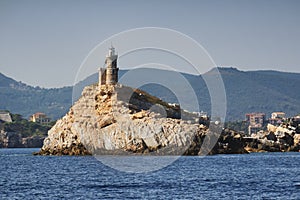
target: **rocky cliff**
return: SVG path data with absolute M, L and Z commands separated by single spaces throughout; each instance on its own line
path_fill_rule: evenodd
M 44 138 L 46 137 L 37 136 L 23 137 L 22 136 L 22 135 L 18 133 L 14 132 L 8 132 L 1 130 L 0 133 L 0 148 L 38 148 L 42 147 Z
M 44 140 L 44 144 L 39 154 L 46 155 L 75 155 L 98 154 L 132 154 L 173 155 L 179 155 L 183 154 L 192 155 L 196 155 L 207 152 L 210 145 L 218 135 L 209 130 L 205 125 L 199 123 L 199 117 L 195 114 L 186 112 L 182 110 L 176 105 L 169 104 L 143 91 L 120 85 L 114 86 L 104 85 L 100 88 L 96 85 L 91 85 L 84 89 L 80 98 L 70 109 L 68 113 L 54 125 L 48 133 L 48 137 Z M 235 149 L 229 149 L 234 153 L 243 153 L 243 145 Z M 208 140 L 206 147 L 202 146 L 205 137 L 211 137 L 211 142 Z M 216 148 L 213 152 L 217 153 Z M 235 140 L 241 140 L 239 137 Z

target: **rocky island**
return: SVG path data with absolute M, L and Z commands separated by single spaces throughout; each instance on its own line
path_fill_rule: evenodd
M 274 137 L 268 136 L 261 138 L 248 138 L 238 132 L 224 129 L 220 125 L 209 122 L 209 118 L 203 119 L 196 113 L 192 113 L 182 110 L 179 105 L 167 103 L 141 90 L 125 86 L 118 83 L 117 54 L 116 56 L 113 46 L 106 57 L 106 68 L 99 69 L 99 83 L 85 87 L 79 100 L 73 105 L 65 116 L 57 121 L 55 125 L 50 129 L 41 149 L 38 155 L 88 155 L 92 154 L 101 155 L 126 155 L 130 154 L 141 155 L 200 155 L 226 153 L 245 153 L 263 150 L 274 149 L 269 147 L 275 143 Z M 286 135 L 279 140 L 282 144 L 276 146 L 278 151 L 286 151 L 290 150 L 299 151 L 299 139 L 288 137 Z
M 183 154 L 196 155 L 201 154 L 201 145 L 205 136 L 211 131 L 204 125 L 199 123 L 199 117 L 195 114 L 184 111 L 177 105 L 169 104 L 143 91 L 118 84 L 117 54 L 112 46 L 105 60 L 106 68 L 100 68 L 99 73 L 99 83 L 85 87 L 79 100 L 71 107 L 69 111 L 62 119 L 58 120 L 48 133 L 48 137 L 44 140 L 44 144 L 39 154 L 44 155 L 76 155 L 99 154 L 126 154 L 131 153 L 144 154 L 149 153 L 157 155 L 179 155 Z

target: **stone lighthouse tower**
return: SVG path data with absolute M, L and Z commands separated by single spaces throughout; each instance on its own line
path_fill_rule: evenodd
M 118 81 L 118 72 L 119 68 L 117 68 L 117 60 L 118 56 L 115 52 L 115 49 L 112 45 L 109 51 L 107 56 L 106 54 L 106 58 L 105 63 L 106 67 L 104 68 L 100 68 L 99 71 L 99 86 L 107 84 L 110 85 L 115 85 Z

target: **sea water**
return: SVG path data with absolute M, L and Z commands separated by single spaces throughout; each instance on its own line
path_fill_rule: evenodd
M 143 173 L 127 173 L 113 169 L 103 164 L 92 156 L 33 156 L 32 153 L 40 149 L 0 149 L 0 199 L 119 199 L 300 199 L 300 153 L 258 153 L 239 155 L 219 155 L 202 157 L 194 156 L 185 156 L 181 157 L 171 164 L 164 168 L 153 172 Z

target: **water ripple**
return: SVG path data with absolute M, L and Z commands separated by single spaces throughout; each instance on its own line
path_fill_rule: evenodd
M 221 155 L 206 157 L 182 157 L 171 165 L 159 171 L 148 173 L 135 174 L 117 171 L 102 164 L 92 156 L 80 157 L 60 156 L 34 156 L 30 154 L 38 149 L 0 149 L 0 199 L 123 199 L 299 199 L 300 193 L 300 171 L 299 167 L 300 159 L 299 153 L 272 153 L 241 155 Z

